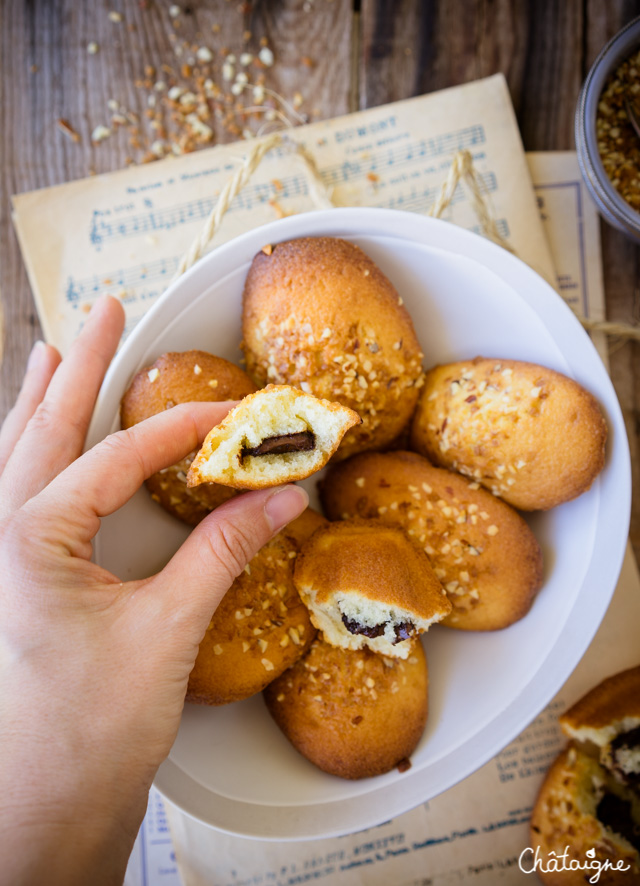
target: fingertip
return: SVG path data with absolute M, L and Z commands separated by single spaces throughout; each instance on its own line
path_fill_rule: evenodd
M 121 313 L 125 313 L 121 301 L 117 298 L 108 293 L 102 293 L 96 300 L 92 306 L 90 313 L 97 313 L 103 310 L 109 310 L 113 311 L 116 310 Z
M 305 510 L 309 503 L 309 497 L 305 490 L 301 487 L 293 485 L 288 485 L 273 492 L 265 502 L 264 507 L 265 516 L 270 527 L 274 533 L 278 531 L 291 521 L 297 517 Z
M 123 305 L 119 299 L 105 292 L 96 300 L 92 306 L 89 314 L 89 318 L 92 322 L 96 320 L 104 322 L 105 319 L 117 325 L 118 329 L 118 335 L 121 335 L 125 322 L 125 313 Z

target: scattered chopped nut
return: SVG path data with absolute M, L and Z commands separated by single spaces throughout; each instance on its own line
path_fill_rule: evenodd
M 111 130 L 104 125 L 100 124 L 93 131 L 91 137 L 91 141 L 95 143 L 99 143 L 107 138 L 111 135 Z
M 60 130 L 69 138 L 76 143 L 80 141 L 80 137 L 76 130 L 74 129 L 68 121 L 60 117 L 57 121 L 57 125 Z
M 213 59 L 213 55 L 211 51 L 207 47 L 203 46 L 197 50 L 196 54 L 196 58 L 200 61 L 204 63 L 210 63 Z

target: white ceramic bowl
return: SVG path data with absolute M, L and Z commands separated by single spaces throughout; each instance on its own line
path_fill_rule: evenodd
M 622 417 L 611 382 L 590 340 L 561 298 L 526 265 L 489 241 L 450 224 L 409 213 L 372 209 L 338 209 L 290 217 L 251 231 L 213 251 L 167 290 L 127 339 L 105 379 L 90 432 L 91 444 L 118 428 L 118 404 L 133 374 L 165 351 L 201 348 L 237 362 L 243 282 L 253 255 L 265 244 L 303 236 L 327 235 L 348 238 L 363 248 L 397 287 L 412 315 L 427 365 L 481 355 L 534 361 L 573 377 L 597 397 L 607 416 L 610 431 L 605 469 L 588 492 L 562 507 L 532 516 L 529 521 L 542 546 L 545 563 L 544 586 L 525 619 L 501 632 L 473 634 L 435 626 L 424 639 L 430 667 L 430 718 L 409 770 L 351 783 L 321 772 L 294 751 L 271 720 L 260 696 L 217 709 L 187 705 L 174 747 L 157 775 L 156 785 L 170 800 L 193 816 L 227 832 L 264 839 L 299 839 L 337 835 L 375 825 L 437 795 L 480 767 L 517 735 L 554 696 L 582 656 L 603 617 L 616 584 L 627 538 L 631 491 L 629 454 Z M 159 569 L 186 536 L 188 529 L 157 507 L 143 488 L 121 511 L 104 521 L 94 549 L 97 561 L 124 579 L 146 576 Z M 305 483 L 312 494 L 316 486 L 312 477 Z

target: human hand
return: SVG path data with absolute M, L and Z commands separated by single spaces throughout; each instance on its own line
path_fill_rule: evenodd
M 100 300 L 64 361 L 51 346 L 36 345 L 17 403 L 0 432 L 0 755 L 0 838 L 10 883 L 121 883 L 130 849 L 146 807 L 147 792 L 157 768 L 168 753 L 177 731 L 190 671 L 213 611 L 230 584 L 261 546 L 307 505 L 306 493 L 295 486 L 247 493 L 230 501 L 205 518 L 158 576 L 125 583 L 91 561 L 92 543 L 102 517 L 120 508 L 152 473 L 175 462 L 198 446 L 210 428 L 224 417 L 230 404 L 198 403 L 177 406 L 130 429 L 113 434 L 84 455 L 80 455 L 97 393 L 122 331 L 123 312 L 115 298 Z

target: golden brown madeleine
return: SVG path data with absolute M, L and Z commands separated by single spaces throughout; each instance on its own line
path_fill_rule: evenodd
M 345 778 L 356 779 L 379 775 L 398 767 L 404 770 L 423 733 L 427 718 L 428 702 L 428 676 L 426 659 L 421 644 L 417 642 L 408 660 L 389 659 L 365 649 L 353 651 L 332 646 L 318 638 L 304 657 L 267 687 L 264 693 L 265 702 L 276 723 L 298 751 L 325 772 Z
M 361 421 L 356 412 L 334 401 L 322 400 L 295 387 L 283 385 L 270 385 L 246 397 L 217 425 L 207 435 L 189 470 L 186 483 L 190 489 L 206 482 L 217 482 L 234 488 L 257 489 L 303 479 L 324 467 L 337 448 L 346 431 Z
M 338 522 L 317 530 L 303 546 L 296 560 L 294 571 L 294 582 L 302 600 L 309 609 L 312 621 L 330 644 L 351 649 L 367 648 L 390 657 L 408 658 L 418 636 L 451 612 L 451 605 L 424 552 L 412 544 L 401 527 L 384 525 L 379 521 L 351 520 Z
M 560 717 L 560 723 L 564 732 L 576 741 L 589 742 L 599 750 L 601 763 L 610 770 L 620 782 L 635 788 L 640 798 L 640 666 L 613 675 L 596 686 L 578 701 Z
M 199 649 L 197 658 L 189 679 L 187 701 L 218 706 L 243 699 L 258 692 L 299 658 L 310 645 L 315 635 L 307 610 L 301 601 L 293 583 L 291 564 L 296 555 L 296 550 L 289 540 L 279 534 L 260 550 L 232 585 L 216 609 Z
M 472 478 L 515 507 L 525 510 L 547 509 L 572 499 L 588 489 L 604 464 L 607 424 L 596 399 L 576 382 L 554 371 L 532 363 L 478 357 L 472 360 L 438 366 L 427 373 L 412 426 L 411 447 L 435 463 Z
M 269 383 L 293 385 L 322 398 L 337 401 L 355 410 L 364 421 L 347 433 L 334 459 L 367 449 L 384 447 L 396 438 L 408 422 L 415 407 L 422 378 L 422 355 L 410 316 L 393 286 L 366 254 L 351 242 L 333 238 L 320 237 L 295 240 L 267 247 L 254 258 L 246 280 L 243 299 L 243 334 L 247 371 L 260 387 Z
M 603 886 L 638 886 L 640 882 L 640 797 L 622 786 L 599 762 L 571 742 L 550 767 L 535 804 L 530 823 L 530 845 L 521 857 L 522 868 L 528 872 L 532 870 L 536 851 L 542 864 L 535 869 L 541 881 L 552 886 L 582 886 L 597 873 L 595 865 L 609 865 L 609 870 L 602 868 L 597 882 Z M 575 870 L 549 870 L 549 861 L 566 853 L 565 869 L 574 861 Z
M 163 354 L 151 365 L 137 373 L 121 402 L 121 427 L 128 428 L 149 417 L 179 404 L 194 401 L 211 401 L 238 400 L 255 391 L 255 385 L 240 368 L 223 359 L 199 350 Z M 172 514 L 190 525 L 196 525 L 213 509 L 236 494 L 234 490 L 217 484 L 205 484 L 194 489 L 187 489 L 186 482 L 188 471 L 195 453 L 191 453 L 178 463 L 159 472 L 148 479 L 146 484 L 154 500 Z
M 325 512 L 333 520 L 361 517 L 403 527 L 413 541 L 425 551 L 453 606 L 452 613 L 443 620 L 444 625 L 467 630 L 493 630 L 506 627 L 527 614 L 542 582 L 542 558 L 540 548 L 532 532 L 519 514 L 485 490 L 461 476 L 434 466 L 419 454 L 404 452 L 364 453 L 330 468 L 321 486 L 321 496 Z

